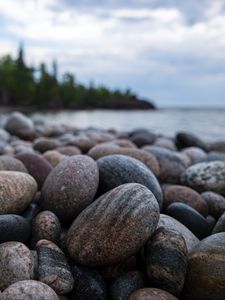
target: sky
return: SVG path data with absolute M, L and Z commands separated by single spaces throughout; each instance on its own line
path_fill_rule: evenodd
M 52 60 L 57 59 L 60 73 L 68 71 L 74 73 L 78 81 L 87 84 L 93 82 L 97 85 L 104 84 L 111 88 L 118 88 L 122 90 L 129 88 L 141 98 L 153 100 L 158 107 L 177 106 L 225 106 L 225 0 L 90 0 L 0 0 L 0 56 L 9 53 L 15 56 L 20 42 L 24 44 L 27 62 L 36 66 L 41 62 L 46 62 L 50 68 Z

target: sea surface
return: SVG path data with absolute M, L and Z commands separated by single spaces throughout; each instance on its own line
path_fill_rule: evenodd
M 179 131 L 187 131 L 195 134 L 204 139 L 208 140 L 225 139 L 225 108 L 221 109 L 195 109 L 178 109 L 171 108 L 167 109 L 160 109 L 153 111 L 130 111 L 104 110 L 82 111 L 63 111 L 51 113 L 36 113 L 32 114 L 32 117 L 37 120 L 42 120 L 47 121 L 53 124 L 60 123 L 82 128 L 90 127 L 107 129 L 112 128 L 122 131 L 127 131 L 139 128 L 145 128 L 157 133 L 161 133 L 167 136 L 172 136 Z

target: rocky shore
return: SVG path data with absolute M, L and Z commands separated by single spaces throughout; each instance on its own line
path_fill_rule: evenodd
M 141 128 L 131 132 L 118 132 L 114 130 L 82 129 L 71 127 L 69 123 L 52 125 L 32 120 L 19 112 L 0 116 L 0 299 L 5 300 L 70 300 L 173 300 L 177 299 L 192 300 L 225 300 L 225 139 L 208 143 L 193 134 L 179 131 L 173 138 L 160 135 Z

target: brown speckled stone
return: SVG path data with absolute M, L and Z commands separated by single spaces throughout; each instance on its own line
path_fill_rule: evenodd
M 69 142 L 70 145 L 73 145 L 81 149 L 82 153 L 86 153 L 93 147 L 97 144 L 97 142 L 91 139 L 85 135 L 78 135 L 80 136 L 75 136 L 72 141 Z
M 70 255 L 76 262 L 91 266 L 98 266 L 117 263 L 135 254 L 145 243 L 155 230 L 159 219 L 159 207 L 157 201 L 151 191 L 139 184 L 132 183 L 122 185 L 114 189 L 97 199 L 82 212 L 75 220 L 68 231 L 67 238 L 67 248 Z
M 74 146 L 60 146 L 62 147 L 58 147 L 56 150 L 60 153 L 67 156 L 71 156 L 81 154 L 81 150 L 78 147 Z
M 25 210 L 32 200 L 37 190 L 37 184 L 35 180 L 28 174 L 22 172 L 8 171 L 0 171 L 0 213 L 3 214 L 13 213 L 18 214 Z
M 162 189 L 164 196 L 163 208 L 165 209 L 171 204 L 175 202 L 181 202 L 186 204 L 194 208 L 195 209 L 204 216 L 208 216 L 208 206 L 206 202 L 201 196 L 199 193 L 192 189 L 188 187 L 179 185 L 164 185 L 163 184 Z
M 160 214 L 160 220 L 159 218 L 158 228 L 162 226 L 169 230 L 174 230 L 178 232 L 182 235 L 185 240 L 188 251 L 189 251 L 195 246 L 199 243 L 199 239 L 185 226 L 175 219 L 169 216 L 162 214 Z
M 177 300 L 179 299 L 175 297 L 166 291 L 155 288 L 144 288 L 139 290 L 138 290 L 133 293 L 132 294 L 129 299 L 130 300 Z
M 163 148 L 155 146 L 144 146 L 142 149 L 155 155 L 158 161 L 160 169 L 160 173 L 159 178 L 161 182 L 168 183 L 178 183 L 180 182 L 180 178 L 183 173 L 184 172 L 186 167 L 181 158 L 176 155 L 176 152 Z
M 52 167 L 49 162 L 40 155 L 39 155 L 35 153 L 27 152 L 23 152 L 16 155 L 16 158 L 20 160 L 26 167 L 29 173 L 36 181 L 39 189 L 41 188 L 45 181 L 45 180 L 52 169 Z
M 21 172 L 28 173 L 28 172 L 24 164 L 19 160 L 15 158 L 9 156 L 3 155 L 4 156 L 0 156 L 0 170 L 15 171 Z
M 1 300 L 59 300 L 59 299 L 56 293 L 47 285 L 41 282 L 32 280 L 23 280 L 10 285 L 7 289 L 6 288 L 2 294 L 2 296 Z
M 44 158 L 50 163 L 52 167 L 54 167 L 59 164 L 62 160 L 63 159 L 66 157 L 57 151 L 55 150 L 48 150 L 50 151 L 46 151 L 43 155 Z
M 53 212 L 49 211 L 42 211 L 37 215 L 33 221 L 32 226 L 32 246 L 34 246 L 38 240 L 44 239 L 58 243 L 60 239 L 61 227 L 60 222 L 58 218 Z
M 218 233 L 208 237 L 203 240 L 189 253 L 188 266 L 188 270 L 184 288 L 182 295 L 182 299 L 195 300 L 204 300 L 208 299 L 213 300 L 224 300 L 225 298 L 225 233 Z
M 128 155 L 126 156 L 132 157 L 142 162 L 153 172 L 155 176 L 159 176 L 159 165 L 157 160 L 154 155 L 145 151 L 139 149 L 123 147 L 119 147 L 112 144 L 105 144 L 103 145 L 99 144 L 101 145 L 97 145 L 91 149 L 88 153 L 89 156 L 96 160 L 104 156 L 115 154 Z
M 39 263 L 38 270 L 38 279 L 42 282 L 48 285 L 58 294 L 66 294 L 70 292 L 73 288 L 74 280 L 64 254 L 61 249 L 51 242 L 46 240 L 39 240 L 36 246 L 38 254 L 38 259 Z
M 0 284 L 0 290 L 4 290 L 6 288 L 10 285 L 18 281 L 23 280 L 28 280 L 33 278 L 34 272 L 34 262 L 33 257 L 30 250 L 23 244 L 19 242 L 8 242 L 0 244 L 0 279 L 1 277 Z
M 210 192 L 205 192 L 201 194 L 202 197 L 206 202 L 208 206 L 209 214 L 211 215 L 217 219 L 225 212 L 225 197 L 222 196 L 222 195 L 212 192 L 208 191 Z
M 182 235 L 176 231 L 170 230 L 163 227 L 159 227 L 156 231 L 150 240 L 148 241 L 146 251 L 146 260 L 147 272 L 149 280 L 152 286 L 165 290 L 174 295 L 178 297 L 183 287 L 187 269 L 187 250 L 186 243 Z
M 198 163 L 187 168 L 183 175 L 182 176 L 181 180 L 184 184 L 189 186 L 196 190 L 201 192 L 208 191 L 213 191 L 217 193 L 225 194 L 225 161 L 214 161 L 210 162 L 206 162 Z
M 47 178 L 42 189 L 42 193 L 41 206 L 45 209 L 54 212 L 61 220 L 70 221 L 74 219 L 85 207 L 91 203 L 97 190 L 99 179 L 99 174 L 96 162 L 90 157 L 83 155 L 76 155 L 65 159 L 53 169 Z

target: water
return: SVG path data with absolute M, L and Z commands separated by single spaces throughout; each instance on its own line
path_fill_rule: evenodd
M 225 109 L 161 109 L 154 111 L 123 111 L 105 110 L 83 111 L 63 111 L 55 113 L 36 113 L 31 116 L 34 118 L 39 119 L 53 123 L 60 123 L 75 126 L 81 128 L 93 127 L 106 129 L 113 128 L 123 131 L 124 130 L 132 130 L 138 128 L 145 128 L 153 131 L 157 133 L 162 133 L 169 136 L 173 136 L 178 131 L 186 131 L 194 133 L 203 138 L 209 140 L 213 140 L 222 138 L 225 139 Z

